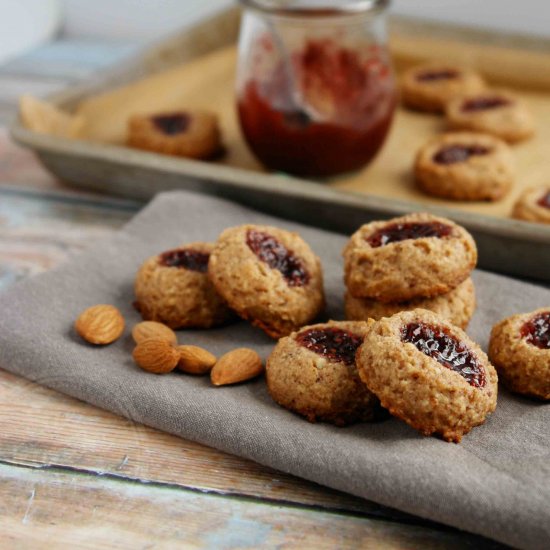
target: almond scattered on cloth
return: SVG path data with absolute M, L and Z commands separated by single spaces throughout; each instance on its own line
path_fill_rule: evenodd
M 158 374 L 165 374 L 171 372 L 177 366 L 179 359 L 179 354 L 176 348 L 171 344 L 165 340 L 148 339 L 137 345 L 132 354 L 134 360 L 138 366 L 147 371 Z
M 132 330 L 132 336 L 137 345 L 148 339 L 164 340 L 176 346 L 177 342 L 177 337 L 174 331 L 164 324 L 154 321 L 144 321 L 136 324 Z
M 211 371 L 210 375 L 212 383 L 217 386 L 233 384 L 245 381 L 254 378 L 259 375 L 264 371 L 264 367 L 261 358 L 254 350 L 247 348 L 238 348 L 223 355 L 216 363 Z
M 184 372 L 192 374 L 205 374 L 211 371 L 217 360 L 216 356 L 204 349 L 200 347 L 192 345 L 182 345 L 177 347 L 179 355 L 178 369 Z
M 264 372 L 264 366 L 260 357 L 254 350 L 247 348 L 239 348 L 226 353 L 219 359 L 206 349 L 193 345 L 177 345 L 177 336 L 173 330 L 164 324 L 153 321 L 144 321 L 136 324 L 132 330 L 132 336 L 136 344 L 132 356 L 136 364 L 142 369 L 155 374 L 166 374 L 171 372 L 177 367 L 180 371 L 190 374 L 201 375 L 210 373 L 211 383 L 217 386 L 234 384 L 252 379 Z M 93 344 L 109 344 L 118 339 L 124 331 L 125 323 L 123 316 L 116 307 L 106 304 L 100 304 L 91 307 L 82 312 L 75 323 L 75 330 L 85 340 Z
M 123 333 L 125 326 L 125 322 L 123 317 L 119 310 L 114 306 L 105 304 L 101 304 L 90 307 L 81 313 L 75 323 L 75 330 L 83 339 L 90 343 L 100 345 L 110 344 L 119 338 Z

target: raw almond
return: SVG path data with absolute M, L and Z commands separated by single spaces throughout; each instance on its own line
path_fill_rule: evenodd
M 184 372 L 194 374 L 207 374 L 213 367 L 217 360 L 216 356 L 201 347 L 190 345 L 181 345 L 176 348 L 179 354 L 178 369 Z
M 232 384 L 245 381 L 260 375 L 264 369 L 260 356 L 253 350 L 248 348 L 238 348 L 223 355 L 216 363 L 210 373 L 212 383 L 217 386 Z
M 179 354 L 173 346 L 165 340 L 148 339 L 138 344 L 133 352 L 133 358 L 137 365 L 146 371 L 158 374 L 170 373 L 177 365 L 179 358 Z
M 148 339 L 164 340 L 176 346 L 177 342 L 177 337 L 173 330 L 161 323 L 153 321 L 143 321 L 135 325 L 132 330 L 132 336 L 137 345 Z
M 75 323 L 75 329 L 80 336 L 89 343 L 96 344 L 110 344 L 119 338 L 124 331 L 125 323 L 123 316 L 117 308 L 111 305 L 101 304 L 90 307 L 81 313 Z

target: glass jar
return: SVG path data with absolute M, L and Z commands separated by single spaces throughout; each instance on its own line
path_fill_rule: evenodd
M 361 0 L 334 2 L 319 0 L 240 0 L 244 10 L 240 33 L 237 78 L 237 97 L 239 118 L 243 133 L 253 153 L 267 168 L 303 176 L 326 176 L 358 169 L 368 163 L 382 146 L 391 124 L 396 102 L 395 81 L 387 48 L 386 15 L 389 0 Z

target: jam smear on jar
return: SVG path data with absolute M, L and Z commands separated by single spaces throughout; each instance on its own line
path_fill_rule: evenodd
M 450 235 L 453 229 L 449 226 L 438 222 L 410 222 L 408 223 L 396 223 L 385 226 L 381 228 L 371 235 L 367 240 L 371 247 L 375 248 L 392 243 L 411 239 L 415 239 L 431 237 L 440 238 Z
M 207 270 L 209 258 L 210 254 L 191 249 L 175 249 L 162 253 L 160 256 L 159 263 L 164 266 L 169 267 L 174 267 L 183 268 L 194 271 L 205 273 Z
M 166 135 L 170 136 L 184 133 L 187 129 L 191 121 L 190 116 L 184 113 L 172 113 L 174 114 L 159 115 L 152 118 L 153 123 L 158 130 Z
M 330 40 L 308 40 L 302 49 L 291 55 L 296 78 L 290 83 L 284 64 L 276 65 L 266 77 L 248 79 L 239 94 L 238 111 L 242 130 L 250 149 L 265 166 L 271 169 L 304 176 L 328 176 L 361 168 L 373 158 L 384 142 L 392 121 L 396 103 L 396 95 L 393 75 L 382 54 L 374 48 L 365 59 L 365 52 L 344 48 Z M 258 46 L 260 51 L 274 47 L 265 38 Z M 292 83 L 296 90 L 289 91 Z
M 466 100 L 462 105 L 461 110 L 464 112 L 474 112 L 492 109 L 510 105 L 511 101 L 502 97 L 494 96 L 492 97 L 482 97 Z
M 459 75 L 458 71 L 450 69 L 444 69 L 446 70 L 430 71 L 422 72 L 417 75 L 416 79 L 421 82 L 434 82 L 444 80 L 449 80 L 457 78 Z
M 355 362 L 355 357 L 357 349 L 363 343 L 363 338 L 348 331 L 333 327 L 319 329 L 311 329 L 300 332 L 296 337 L 296 341 L 302 346 L 327 359 L 343 363 L 351 367 Z
M 458 163 L 467 161 L 470 157 L 486 155 L 490 153 L 490 149 L 486 147 L 482 146 L 451 145 L 440 149 L 433 157 L 433 161 L 438 164 L 446 165 Z
M 533 317 L 522 326 L 521 331 L 521 335 L 525 338 L 527 342 L 541 349 L 550 349 L 550 311 L 546 312 L 543 312 Z
M 272 268 L 277 270 L 283 275 L 289 286 L 305 286 L 309 281 L 309 274 L 306 270 L 301 259 L 297 257 L 275 238 L 269 234 L 251 229 L 247 231 L 246 240 L 248 246 L 260 260 L 264 262 Z
M 541 206 L 545 208 L 549 208 L 550 210 L 550 191 L 548 191 L 537 201 L 537 205 Z
M 445 367 L 457 372 L 472 386 L 481 388 L 486 384 L 484 368 L 479 363 L 477 356 L 464 344 L 454 337 L 447 328 L 434 326 L 423 323 L 410 323 L 402 328 L 401 338 L 403 342 L 412 343 L 419 351 L 432 358 Z

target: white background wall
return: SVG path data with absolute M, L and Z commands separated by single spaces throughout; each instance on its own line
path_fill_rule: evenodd
M 51 38 L 61 28 L 67 37 L 113 40 L 148 40 L 190 24 L 225 6 L 230 5 L 237 0 L 0 0 L 0 61 Z M 508 31 L 513 31 L 550 37 L 550 0 L 394 0 L 392 10 L 399 14 Z M 350 0 L 334 0 L 335 4 Z
M 197 19 L 202 15 L 222 6 L 231 4 L 232 0 L 62 0 L 66 11 L 66 30 L 69 35 L 136 37 L 148 38 L 173 29 Z M 394 0 L 392 10 L 396 13 L 432 19 L 511 31 L 550 36 L 550 0 Z M 334 0 L 335 5 L 340 0 Z
M 16 55 L 22 50 L 34 44 L 48 40 L 57 32 L 61 15 L 61 6 L 58 0 L 0 0 L 0 60 Z

